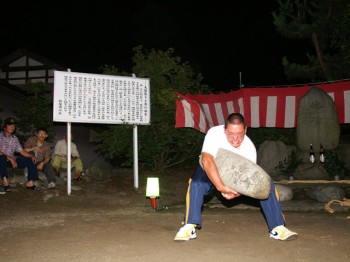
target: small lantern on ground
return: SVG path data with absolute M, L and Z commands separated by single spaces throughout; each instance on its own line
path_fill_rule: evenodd
M 148 177 L 147 180 L 146 193 L 146 197 L 149 197 L 151 202 L 151 204 L 154 210 L 157 208 L 156 198 L 160 196 L 159 189 L 159 179 L 156 177 Z

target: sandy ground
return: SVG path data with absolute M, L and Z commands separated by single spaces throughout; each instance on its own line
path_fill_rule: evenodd
M 52 190 L 31 191 L 19 185 L 12 192 L 0 196 L 1 215 L 0 220 L 0 261 L 181 261 L 350 261 L 350 226 L 349 211 L 330 214 L 322 210 L 314 211 L 288 210 L 284 212 L 288 227 L 298 232 L 299 236 L 298 240 L 283 242 L 269 238 L 265 221 L 261 212 L 255 205 L 248 209 L 239 208 L 240 203 L 227 207 L 219 204 L 216 198 L 206 204 L 203 210 L 203 228 L 198 231 L 196 240 L 177 243 L 173 239 L 182 222 L 185 193 L 190 172 L 174 172 L 161 177 L 161 197 L 158 201 L 158 210 L 152 210 L 149 199 L 145 199 L 145 190 L 146 178 L 144 174 L 140 176 L 139 190 L 133 189 L 133 176 L 132 171 L 119 170 L 112 176 L 111 180 L 103 182 L 92 181 L 74 182 L 73 185 L 81 187 L 80 191 L 73 191 L 68 197 L 65 185 Z

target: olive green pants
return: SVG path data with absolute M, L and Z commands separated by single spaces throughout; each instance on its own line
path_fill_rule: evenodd
M 65 169 L 67 169 L 67 163 L 66 159 L 61 159 L 63 158 L 59 155 L 53 155 L 51 162 L 51 163 L 56 171 L 58 166 L 58 170 Z M 73 160 L 71 164 L 71 168 L 73 169 L 74 167 L 75 171 L 75 174 L 80 174 L 83 170 L 83 164 L 80 158 L 76 158 L 78 159 Z

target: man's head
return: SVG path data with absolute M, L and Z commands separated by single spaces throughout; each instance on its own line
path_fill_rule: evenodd
M 4 121 L 3 128 L 5 131 L 5 132 L 9 133 L 13 133 L 15 131 L 16 127 L 16 123 L 15 119 L 10 117 L 11 118 L 6 118 Z
M 46 128 L 42 127 L 41 127 L 37 129 L 35 133 L 39 141 L 43 141 L 48 137 L 48 133 Z
M 67 142 L 68 135 L 66 133 L 64 137 L 64 138 L 66 141 Z M 73 141 L 73 134 L 71 132 L 71 141 Z
M 6 127 L 8 125 L 15 125 L 16 123 L 15 119 L 11 117 L 7 118 L 4 120 L 3 128 L 4 127 Z
M 243 141 L 247 130 L 246 123 L 244 118 L 242 114 L 236 113 L 231 113 L 227 118 L 225 122 L 225 134 L 228 141 L 233 147 L 238 148 L 239 148 Z

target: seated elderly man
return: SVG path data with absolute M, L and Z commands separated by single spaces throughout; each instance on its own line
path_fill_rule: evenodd
M 52 158 L 52 159 L 51 163 L 55 170 L 57 176 L 60 176 L 60 171 L 63 167 L 63 169 L 67 169 L 67 153 L 68 149 L 67 144 L 67 135 L 65 135 L 64 139 L 57 141 Z M 81 175 L 83 171 L 83 164 L 80 158 L 80 156 L 75 143 L 71 141 L 71 168 L 75 170 L 75 174 L 73 178 L 73 180 L 80 181 L 82 180 Z M 73 135 L 71 135 L 71 140 L 73 140 Z
M 48 188 L 54 188 L 56 179 L 55 178 L 54 169 L 50 163 L 51 157 L 51 150 L 50 145 L 45 141 L 48 136 L 48 132 L 46 128 L 40 126 L 35 132 L 35 136 L 28 138 L 24 145 L 26 151 L 32 154 L 36 157 L 36 166 L 38 170 L 44 172 L 47 178 L 48 182 Z
M 28 176 L 27 181 L 25 185 L 27 189 L 37 189 L 33 182 L 38 179 L 38 172 L 35 164 L 36 160 L 35 156 L 32 155 L 23 149 L 18 139 L 14 134 L 16 127 L 16 122 L 14 118 L 8 118 L 4 120 L 3 130 L 0 134 L 0 174 L 2 181 L 2 187 L 0 187 L 0 193 L 3 194 L 7 192 L 11 192 L 11 190 L 8 178 L 8 167 L 17 168 L 28 168 Z M 15 153 L 19 153 L 20 155 L 16 157 Z

